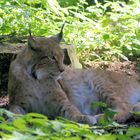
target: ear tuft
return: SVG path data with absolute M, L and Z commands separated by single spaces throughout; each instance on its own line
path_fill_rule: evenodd
M 29 31 L 29 36 L 32 37 L 30 28 L 29 30 L 28 33 Z
M 31 36 L 31 31 L 29 31 L 30 36 L 28 38 L 28 45 L 31 49 L 35 51 L 35 50 L 39 48 L 39 46 L 35 39 Z
M 57 42 L 60 43 L 63 39 L 64 41 L 63 36 L 63 31 L 65 24 L 66 23 L 64 23 L 61 28 L 60 33 L 57 34 L 51 37 L 49 38 L 51 38 Z
M 29 31 L 28 43 L 28 44 L 31 48 L 33 45 L 34 40 L 31 34 L 31 30 L 29 28 L 28 33 Z

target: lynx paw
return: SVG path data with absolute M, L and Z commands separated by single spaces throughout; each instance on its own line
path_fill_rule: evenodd
M 25 113 L 24 109 L 17 105 L 11 105 L 9 110 L 14 113 L 17 114 L 25 114 Z
M 99 114 L 94 116 L 96 118 L 97 122 L 105 115 L 103 114 Z
M 123 123 L 130 117 L 129 113 L 119 113 L 115 115 L 113 119 L 115 121 L 119 123 Z
M 133 112 L 140 112 L 140 103 L 138 103 L 134 105 L 132 109 Z
M 97 125 L 97 120 L 94 116 L 86 115 L 84 116 L 85 122 L 85 123 L 89 124 L 91 126 L 95 125 L 96 123 Z

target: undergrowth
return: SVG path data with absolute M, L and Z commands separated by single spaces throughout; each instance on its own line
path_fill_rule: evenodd
M 64 31 L 64 36 L 66 43 L 70 44 L 74 44 L 77 49 L 77 53 L 82 61 L 93 61 L 99 60 L 110 61 L 115 59 L 124 60 L 136 60 L 139 58 L 140 52 L 140 4 L 139 0 L 131 0 L 127 3 L 118 1 L 111 2 L 107 1 L 103 5 L 97 1 L 95 5 L 90 5 L 84 0 L 71 0 L 65 1 L 55 0 L 49 1 L 51 0 L 36 0 L 32 1 L 24 0 L 12 0 L 10 1 L 4 0 L 0 2 L 0 34 L 11 34 L 20 36 L 27 35 L 29 28 L 31 29 L 33 34 L 37 36 L 48 36 L 59 32 L 61 26 L 65 21 L 66 25 Z

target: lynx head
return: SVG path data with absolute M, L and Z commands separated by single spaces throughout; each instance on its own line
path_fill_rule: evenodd
M 34 73 L 35 71 L 35 69 L 45 69 L 46 73 L 51 74 L 59 73 L 63 71 L 64 69 L 64 50 L 60 48 L 59 44 L 60 42 L 63 38 L 63 30 L 64 24 L 61 29 L 60 33 L 51 37 L 33 37 L 30 32 L 30 35 L 28 39 L 28 46 L 23 55 L 27 62 L 26 63 L 31 66 L 31 73 Z

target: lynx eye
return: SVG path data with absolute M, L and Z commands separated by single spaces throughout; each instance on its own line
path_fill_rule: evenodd
M 56 59 L 53 55 L 52 60 L 56 60 Z
M 42 59 L 40 60 L 47 59 L 51 61 L 56 61 L 56 58 L 53 56 L 54 57 L 44 56 L 40 58 Z
M 36 50 L 35 47 L 31 47 L 33 46 L 30 47 L 32 51 L 37 52 L 37 48 Z
M 41 59 L 47 59 L 45 58 L 49 59 L 49 57 L 47 56 L 42 56 Z

